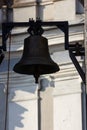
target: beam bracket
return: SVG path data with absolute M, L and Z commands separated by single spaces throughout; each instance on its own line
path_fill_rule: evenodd
M 69 34 L 68 28 L 69 30 L 68 21 L 55 21 L 43 22 L 39 19 L 38 18 L 35 22 L 33 19 L 29 19 L 29 22 L 14 22 L 2 23 L 2 46 L 0 48 L 1 49 L 5 51 L 6 51 L 6 41 L 8 38 L 9 34 L 14 27 L 28 27 L 28 33 L 32 34 L 33 36 L 33 33 L 37 35 L 37 34 L 41 35 L 44 31 L 42 27 L 49 26 L 55 26 L 61 30 L 64 34 L 65 42 L 64 47 L 65 45 L 65 50 L 68 50 L 69 52 L 70 57 L 72 61 L 75 66 L 81 77 L 83 82 L 85 83 L 86 82 L 85 79 L 85 74 L 78 61 L 76 58 L 76 56 L 85 56 L 85 50 L 83 46 L 78 43 L 74 44 L 70 44 L 69 46 L 69 39 L 68 41 L 69 36 L 68 32 Z

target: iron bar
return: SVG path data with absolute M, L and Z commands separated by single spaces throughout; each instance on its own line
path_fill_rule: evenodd
M 84 83 L 85 85 L 86 83 L 85 74 L 80 65 L 75 56 L 71 50 L 69 50 L 69 54 L 71 59 L 77 70 L 82 79 L 82 80 Z
M 52 22 L 48 21 L 50 22 L 43 22 L 40 20 L 39 19 L 35 21 L 33 19 L 29 19 L 29 22 L 12 22 L 2 23 L 2 46 L 4 51 L 6 51 L 6 41 L 8 37 L 9 32 L 15 27 L 23 27 L 36 26 L 34 27 L 41 26 L 56 26 L 62 30 L 64 32 L 65 36 L 65 48 L 68 48 L 68 22 L 67 21 L 63 21 L 57 22 L 59 21 Z

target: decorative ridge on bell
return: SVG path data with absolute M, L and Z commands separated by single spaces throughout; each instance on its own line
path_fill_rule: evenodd
M 59 71 L 59 67 L 51 58 L 49 53 L 48 44 L 48 40 L 44 37 L 40 35 L 42 35 L 44 31 L 41 27 L 40 20 L 37 20 L 35 23 L 32 19 L 31 24 L 30 28 L 29 26 L 28 32 L 30 35 L 30 36 L 24 39 L 24 48 L 22 57 L 18 63 L 14 66 L 13 70 L 18 73 L 23 74 L 33 75 L 35 78 L 35 82 L 38 83 L 38 79 L 40 75 L 44 74 L 48 74 L 53 73 Z

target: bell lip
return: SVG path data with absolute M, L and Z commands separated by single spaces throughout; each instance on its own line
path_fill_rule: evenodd
M 59 67 L 55 62 L 53 66 L 53 64 L 51 65 L 44 65 L 46 64 L 41 65 L 39 63 L 39 67 L 40 66 L 44 69 L 40 72 L 39 71 L 39 75 L 49 74 L 56 73 L 54 72 L 60 71 L 60 68 Z M 23 71 L 24 68 L 23 65 L 22 65 L 19 63 L 18 63 L 13 67 L 13 71 L 20 74 L 33 75 L 36 73 L 33 71 L 32 72 L 30 68 L 29 71 L 27 70 Z M 30 65 L 26 65 L 25 66 L 26 69 L 27 67 L 28 66 L 31 68 L 33 66 L 37 66 L 35 64 L 33 65 L 34 64 Z M 48 69 L 49 67 L 48 71 L 46 68 L 46 71 L 44 71 L 46 66 Z M 38 64 L 37 65 L 38 67 Z M 43 68 L 43 66 L 44 66 L 44 67 Z

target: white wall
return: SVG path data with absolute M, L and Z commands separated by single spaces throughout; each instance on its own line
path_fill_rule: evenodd
M 71 63 L 71 61 L 67 52 L 62 51 L 61 50 L 61 46 L 62 46 L 64 51 L 64 46 L 63 41 L 64 43 L 64 38 L 56 34 L 51 33 L 49 39 L 51 47 L 54 51 L 54 44 L 57 44 L 57 48 L 60 44 L 59 52 L 60 50 L 61 52 L 58 53 L 53 53 L 52 58 L 59 64 L 60 68 L 60 72 L 56 73 L 52 75 L 46 80 L 46 76 L 41 78 L 45 81 L 39 85 L 43 86 L 43 90 L 40 92 L 41 100 L 41 126 L 41 130 L 45 130 L 50 128 L 50 130 L 82 130 L 82 120 L 81 99 L 81 80 L 75 68 Z M 20 75 L 15 73 L 11 70 L 10 74 L 9 83 L 9 91 L 8 112 L 8 120 L 7 124 L 8 126 L 8 130 L 32 130 L 38 130 L 38 101 L 37 88 L 38 86 L 34 84 L 34 80 L 32 76 L 28 76 Z M 47 20 L 73 20 L 75 17 L 75 0 L 70 0 L 56 1 L 55 3 L 48 1 L 44 0 L 40 5 L 41 17 L 42 19 Z M 36 18 L 36 6 L 30 6 L 24 7 L 23 5 L 23 1 L 22 3 L 21 1 L 22 5 L 20 8 L 14 7 L 14 21 L 19 22 L 28 21 L 30 17 L 31 18 Z M 23 40 L 23 36 L 22 34 L 20 39 L 19 36 L 14 38 L 16 39 L 11 42 L 12 46 L 11 59 L 13 63 L 13 64 L 10 61 L 10 70 L 12 68 L 15 63 L 14 59 L 12 58 L 19 58 L 19 54 L 22 52 L 16 52 L 17 48 L 17 46 L 19 50 L 22 46 Z M 7 61 L 4 61 L 0 70 L 0 78 L 0 82 L 7 83 L 7 72 L 8 71 L 4 72 L 7 68 Z M 72 33 L 70 36 L 70 41 L 72 42 L 80 39 L 81 41 L 83 40 L 83 36 L 82 34 L 77 36 L 77 27 L 75 31 L 74 32 L 72 27 L 71 31 Z M 26 0 L 27 3 L 30 0 Z M 6 54 L 6 59 L 7 57 L 7 52 Z
M 75 19 L 75 14 L 76 16 L 75 12 L 76 13 L 75 9 L 76 11 L 75 5 L 75 1 L 77 0 L 62 0 L 57 2 L 56 3 L 55 1 L 53 10 L 54 12 L 54 20 L 69 20 L 70 21 Z
M 77 79 L 71 79 L 73 80 L 63 81 L 58 83 L 57 81 L 55 91 L 57 92 L 54 92 L 54 130 L 59 130 L 57 129 L 64 130 L 62 129 L 67 130 L 82 130 L 82 115 L 81 100 L 81 87 Z
M 13 5 L 14 9 L 13 11 L 14 13 L 14 21 L 26 21 L 26 23 L 29 19 L 30 18 L 36 19 L 37 15 L 39 18 L 40 16 L 41 20 L 49 21 L 47 20 L 68 20 L 70 21 L 75 19 L 76 12 L 76 8 L 75 4 L 76 0 L 68 0 L 52 1 L 49 0 L 39 1 L 39 5 L 37 6 L 36 5 L 36 1 L 28 1 L 30 0 L 24 1 L 24 0 L 21 2 L 22 1 L 15 2 L 14 7 Z M 38 15 L 36 14 L 36 10 L 38 7 L 39 12 Z
M 28 7 L 16 8 L 15 8 L 13 12 L 14 12 L 13 16 L 14 14 L 13 20 L 16 22 L 28 22 L 29 21 L 29 17 L 30 18 L 36 19 L 36 6 L 32 6 Z
M 44 130 L 48 130 L 48 128 L 52 129 L 53 130 L 57 130 L 58 128 L 61 130 L 63 129 L 68 130 L 74 130 L 72 129 L 78 130 L 76 129 L 82 130 L 82 119 L 81 98 L 81 80 L 75 68 L 71 63 L 71 61 L 69 57 L 68 52 L 62 51 L 61 52 L 57 52 L 53 54 L 52 59 L 53 57 L 54 61 L 58 63 L 60 67 L 60 71 L 56 73 L 46 76 L 41 77 L 39 85 L 43 88 L 40 92 L 41 102 L 40 106 L 41 124 L 41 129 Z M 9 85 L 9 89 L 8 110 L 8 123 L 7 121 L 8 128 L 7 130 L 26 130 L 30 129 L 34 130 L 38 130 L 38 95 L 37 91 L 38 85 L 35 85 L 33 77 L 28 75 L 21 75 L 17 74 L 12 71 L 10 71 Z M 0 82 L 3 82 L 5 85 L 7 82 L 7 72 L 3 72 L 7 67 L 7 60 L 6 62 L 4 61 L 0 69 L 0 71 L 2 70 L 1 74 L 0 72 Z M 13 64 L 15 64 L 16 60 L 10 59 L 12 60 L 10 65 L 11 70 L 13 66 Z M 6 68 L 2 69 L 4 65 Z

